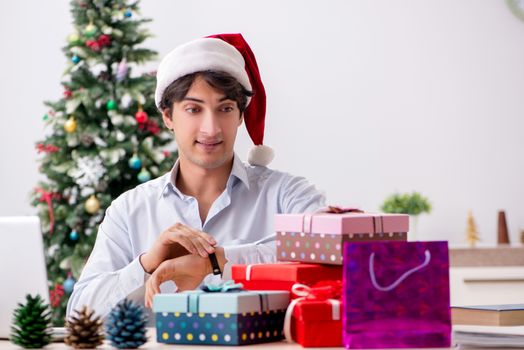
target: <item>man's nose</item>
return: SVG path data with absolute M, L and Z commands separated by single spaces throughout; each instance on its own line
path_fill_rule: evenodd
M 202 120 L 201 129 L 200 131 L 205 134 L 209 136 L 214 136 L 220 133 L 221 129 L 218 117 L 213 111 L 209 111 L 207 112 L 206 112 L 203 119 Z

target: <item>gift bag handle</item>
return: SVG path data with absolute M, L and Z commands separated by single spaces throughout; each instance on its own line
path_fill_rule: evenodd
M 369 260 L 369 270 L 371 281 L 373 285 L 377 290 L 384 291 L 390 291 L 397 287 L 401 283 L 408 277 L 412 274 L 425 267 L 430 263 L 431 257 L 430 251 L 426 249 L 424 253 L 425 253 L 425 259 L 423 263 L 407 271 L 403 274 L 394 282 L 388 286 L 383 287 L 379 285 L 376 279 L 374 268 L 374 260 L 375 252 L 371 253 Z

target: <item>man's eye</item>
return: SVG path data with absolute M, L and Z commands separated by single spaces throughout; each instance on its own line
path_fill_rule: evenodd
M 185 109 L 187 112 L 192 114 L 197 113 L 199 112 L 199 108 L 195 107 L 189 107 Z
M 234 108 L 230 106 L 226 106 L 222 108 L 222 111 L 225 112 L 230 112 L 234 111 Z

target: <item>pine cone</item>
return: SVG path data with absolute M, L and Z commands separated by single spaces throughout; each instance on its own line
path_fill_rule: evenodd
M 92 349 L 102 344 L 104 337 L 102 331 L 102 322 L 99 316 L 93 318 L 94 312 L 93 310 L 89 310 L 85 305 L 80 311 L 76 310 L 75 311 L 77 315 L 69 318 L 66 323 L 68 334 L 64 341 L 66 344 L 78 349 Z
M 111 342 L 112 346 L 122 349 L 134 349 L 144 344 L 147 340 L 146 333 L 147 315 L 142 306 L 127 299 L 124 299 L 115 306 L 108 317 L 106 324 L 106 333 L 108 338 Z
M 19 307 L 14 311 L 10 339 L 15 344 L 27 348 L 41 348 L 49 344 L 51 340 L 51 334 L 50 330 L 51 322 L 51 311 L 48 305 L 44 303 L 43 299 L 38 294 L 34 297 L 28 294 L 26 297 L 26 305 L 19 303 Z

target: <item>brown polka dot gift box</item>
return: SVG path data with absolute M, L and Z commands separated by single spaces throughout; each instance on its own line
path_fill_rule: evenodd
M 276 214 L 275 219 L 277 254 L 277 260 L 284 261 L 313 262 L 323 264 L 342 265 L 342 250 L 344 242 L 379 241 L 406 241 L 409 228 L 409 216 L 405 214 L 365 213 L 360 210 L 350 208 L 328 207 L 329 208 L 315 213 L 295 214 Z

